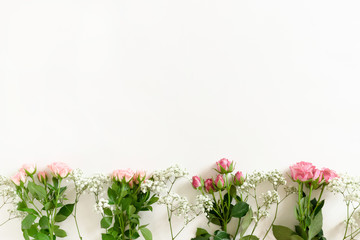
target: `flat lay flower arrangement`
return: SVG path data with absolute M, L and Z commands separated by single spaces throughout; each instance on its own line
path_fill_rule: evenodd
M 142 213 L 146 211 L 150 212 L 163 207 L 167 215 L 168 236 L 171 240 L 184 239 L 183 230 L 202 214 L 208 220 L 197 227 L 191 239 L 196 240 L 250 240 L 267 239 L 272 235 L 278 240 L 326 240 L 326 233 L 322 230 L 323 222 L 323 212 L 325 204 L 324 192 L 329 191 L 343 197 L 346 216 L 343 232 L 343 240 L 355 239 L 360 233 L 360 178 L 338 173 L 328 168 L 319 168 L 308 162 L 299 162 L 290 166 L 290 172 L 283 174 L 276 170 L 265 172 L 256 171 L 247 173 L 236 169 L 236 163 L 224 158 L 216 162 L 206 177 L 194 175 L 191 179 L 188 172 L 177 165 L 150 173 L 141 170 L 121 169 L 113 171 L 111 175 L 97 174 L 86 178 L 80 169 L 72 169 L 65 163 L 55 162 L 40 170 L 35 164 L 25 164 L 10 178 L 0 175 L 0 196 L 2 200 L 0 207 L 1 215 L 7 218 L 0 223 L 0 227 L 14 219 L 22 219 L 19 228 L 25 240 L 53 240 L 67 237 L 67 232 L 62 226 L 63 221 L 73 221 L 77 231 L 78 239 L 83 239 L 76 209 L 85 192 L 94 198 L 94 209 L 101 217 L 99 224 L 101 240 L 128 240 L 142 238 L 146 240 L 153 240 L 151 224 L 141 221 Z M 296 227 L 277 225 L 277 214 L 282 211 L 282 203 L 291 195 L 296 196 L 291 213 L 297 222 Z M 175 191 L 175 185 L 188 186 L 188 191 L 197 194 L 193 201 Z M 182 219 L 183 224 L 174 223 L 175 219 Z M 287 175 L 292 181 L 286 181 Z M 271 221 L 262 221 L 268 217 Z M 264 231 L 257 231 L 260 227 Z

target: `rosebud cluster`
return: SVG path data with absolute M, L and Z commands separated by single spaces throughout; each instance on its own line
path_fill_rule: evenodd
M 142 170 L 139 170 L 135 172 L 132 169 L 128 168 L 129 169 L 114 170 L 111 176 L 111 179 L 115 181 L 122 181 L 128 183 L 130 187 L 133 187 L 134 184 L 139 184 L 145 181 L 147 176 L 146 177 L 146 172 Z
M 215 170 L 219 173 L 215 179 L 211 178 L 204 179 L 198 176 L 192 176 L 192 185 L 194 189 L 197 189 L 210 194 L 214 192 L 221 191 L 228 187 L 232 184 L 236 186 L 241 186 L 245 181 L 243 174 L 239 171 L 232 175 L 230 179 L 228 179 L 228 174 L 234 172 L 234 162 L 230 161 L 225 158 L 219 160 L 216 164 L 217 168 Z
M 26 183 L 27 179 L 27 177 L 33 178 L 37 171 L 37 168 L 35 164 L 24 164 L 18 171 L 15 175 L 11 177 L 12 182 L 17 186 L 20 186 Z M 59 178 L 66 178 L 72 171 L 72 169 L 66 164 L 62 162 L 55 162 L 47 166 L 50 172 L 54 177 Z M 47 182 L 48 178 L 47 174 L 45 171 L 42 171 L 38 172 L 37 177 L 39 181 L 40 182 L 44 184 Z

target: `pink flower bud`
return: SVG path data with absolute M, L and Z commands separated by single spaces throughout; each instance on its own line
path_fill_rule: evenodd
M 323 178 L 327 184 L 333 179 L 338 177 L 337 173 L 334 171 L 328 168 L 323 168 L 322 170 L 322 174 Z
M 12 181 L 15 185 L 20 186 L 21 183 L 25 183 L 26 181 L 26 177 L 27 177 L 26 173 L 24 169 L 21 169 L 12 177 L 11 178 Z
M 217 171 L 222 174 L 229 173 L 233 171 L 234 170 L 234 166 L 233 162 L 232 162 L 225 158 L 223 158 L 217 162 L 216 163 L 217 167 Z
M 134 171 L 129 168 L 128 169 L 116 170 L 113 172 L 112 177 L 113 180 L 120 181 L 124 180 L 132 186 L 132 181 L 135 173 L 134 172 Z
M 41 183 L 45 183 L 47 180 L 47 175 L 45 171 L 40 171 L 37 175 L 38 179 Z
M 56 177 L 65 178 L 71 173 L 72 169 L 66 164 L 62 162 L 55 162 L 49 165 L 48 164 L 48 169 L 49 167 L 51 173 Z
M 224 188 L 225 184 L 225 182 L 222 175 L 220 174 L 218 175 L 217 176 L 215 180 L 215 186 L 220 190 Z
M 36 165 L 34 164 L 24 164 L 22 167 L 28 175 L 33 175 L 36 171 Z
M 202 185 L 200 177 L 196 176 L 193 176 L 192 179 L 192 186 L 196 189 L 198 189 Z
M 244 182 L 245 180 L 243 175 L 242 172 L 238 171 L 234 176 L 233 183 L 234 181 L 234 185 L 239 186 L 241 186 Z
M 134 175 L 133 178 L 134 182 L 137 184 L 138 184 L 145 181 L 146 177 L 146 171 L 142 170 L 137 170 Z
M 205 188 L 205 190 L 206 192 L 211 194 L 212 193 L 213 193 L 215 189 L 214 186 L 214 182 L 212 178 L 208 178 L 210 179 L 206 179 L 204 184 Z

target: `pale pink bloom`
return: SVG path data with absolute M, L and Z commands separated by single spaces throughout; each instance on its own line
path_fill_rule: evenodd
M 15 185 L 20 186 L 21 182 L 25 183 L 26 181 L 27 174 L 26 173 L 24 169 L 20 169 L 12 178 L 11 176 L 11 179 L 14 183 Z
M 335 171 L 328 168 L 323 168 L 322 171 L 323 178 L 327 184 L 328 182 L 329 184 L 329 181 L 333 179 L 338 177 L 337 173 Z
M 239 186 L 243 184 L 245 180 L 242 172 L 238 171 L 234 176 L 234 179 L 233 180 L 235 185 Z
M 201 185 L 201 181 L 200 177 L 196 176 L 193 176 L 192 179 L 192 186 L 196 189 L 200 187 Z
M 146 171 L 142 170 L 137 170 L 134 175 L 133 177 L 133 181 L 137 184 L 139 184 L 141 182 L 145 181 L 146 177 L 147 176 Z
M 316 168 L 315 167 L 313 179 L 314 180 L 318 179 L 319 184 L 321 182 L 323 177 L 323 173 L 322 170 L 320 170 Z
M 45 171 L 41 171 L 39 172 L 38 172 L 37 176 L 39 181 L 41 182 L 45 182 L 47 179 L 47 175 Z
M 125 181 L 132 184 L 131 180 L 133 179 L 135 173 L 134 172 L 134 171 L 129 168 L 128 169 L 114 170 L 112 174 L 112 177 L 114 180 L 121 181 L 124 179 L 125 179 Z
M 54 176 L 64 178 L 68 176 L 71 173 L 72 169 L 66 164 L 62 162 L 55 162 L 49 165 L 48 164 L 48 169 L 49 167 L 50 171 Z
M 215 185 L 218 189 L 222 189 L 224 187 L 225 183 L 223 176 L 220 174 L 218 175 L 217 176 L 215 180 Z
M 290 166 L 291 174 L 292 179 L 296 181 L 297 180 L 304 182 L 310 180 L 314 180 L 320 177 L 320 173 L 312 163 L 302 161 Z
M 35 173 L 36 171 L 36 165 L 34 164 L 25 164 L 22 166 L 22 170 L 23 168 L 26 172 L 26 173 L 31 175 Z
M 207 178 L 209 179 L 206 179 L 204 184 L 206 192 L 211 193 L 215 190 L 214 187 L 214 182 L 212 178 Z

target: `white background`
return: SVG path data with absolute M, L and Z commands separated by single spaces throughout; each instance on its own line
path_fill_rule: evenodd
M 286 172 L 289 165 L 301 160 L 310 161 L 318 166 L 358 175 L 360 152 L 360 64 L 360 3 L 356 1 L 212 1 L 191 0 L 100 1 L 12 1 L 0 0 L 0 146 L 1 174 L 11 176 L 23 163 L 34 162 L 41 168 L 54 161 L 64 161 L 74 168 L 80 167 L 89 175 L 98 172 L 108 173 L 117 168 L 163 169 L 177 162 L 191 173 L 209 176 L 216 160 L 226 157 L 237 162 L 237 169 L 243 171 L 279 169 Z M 325 217 L 324 230 L 329 240 L 340 239 L 345 208 L 341 200 L 329 193 L 324 212 Z M 85 196 L 80 207 L 80 226 L 86 240 L 100 239 L 99 218 L 92 210 L 92 196 Z M 170 239 L 165 217 L 160 207 L 156 207 L 154 214 L 145 215 L 143 222 L 150 222 L 155 240 Z M 20 223 L 15 221 L 0 228 L 1 239 L 21 239 Z M 295 223 L 293 212 L 294 199 L 283 208 L 277 223 L 292 227 Z M 191 239 L 197 226 L 206 227 L 205 218 L 200 219 L 188 228 L 178 239 Z M 70 219 L 65 226 L 70 235 L 68 239 L 77 239 L 73 223 Z M 193 191 L 185 181 L 180 187 Z

